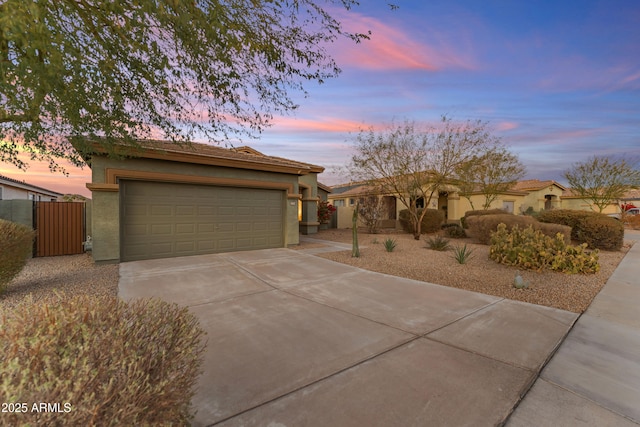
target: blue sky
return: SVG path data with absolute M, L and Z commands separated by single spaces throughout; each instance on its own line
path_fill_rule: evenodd
M 554 179 L 563 182 L 562 174 L 573 162 L 585 160 L 592 155 L 619 155 L 640 161 L 640 3 L 636 0 L 568 0 L 558 1 L 468 0 L 394 1 L 400 7 L 392 12 L 385 2 L 364 1 L 350 12 L 339 11 L 339 16 L 349 31 L 372 31 L 371 40 L 356 45 L 343 40 L 328 48 L 343 71 L 339 77 L 321 84 L 307 83 L 308 97 L 297 97 L 300 108 L 288 117 L 275 117 L 274 124 L 256 139 L 243 142 L 264 153 L 326 166 L 327 172 L 319 178 L 327 184 L 336 184 L 346 179 L 331 172 L 334 167 L 347 163 L 351 155 L 352 141 L 360 128 L 379 126 L 406 119 L 426 123 L 434 123 L 444 114 L 459 120 L 478 119 L 486 121 L 527 167 L 527 178 Z M 50 174 L 35 164 L 26 174 L 1 165 L 0 173 L 59 191 L 89 194 L 83 186 L 90 179 L 88 170 L 73 171 L 70 179 Z

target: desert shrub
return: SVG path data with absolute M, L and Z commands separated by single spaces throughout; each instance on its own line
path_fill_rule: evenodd
M 509 231 L 516 226 L 523 228 L 530 226 L 535 230 L 539 230 L 544 234 L 550 237 L 555 237 L 558 233 L 562 234 L 566 244 L 571 243 L 570 236 L 571 228 L 557 224 L 545 224 L 541 223 L 534 218 L 529 216 L 519 216 L 508 214 L 502 215 L 474 216 L 469 219 L 469 231 L 483 244 L 490 244 L 491 234 L 497 230 L 499 224 L 504 223 Z
M 500 209 L 489 209 L 485 210 L 473 210 L 465 212 L 465 215 L 461 219 L 461 224 L 463 228 L 468 229 L 468 223 L 467 221 L 469 217 L 477 216 L 494 215 L 514 215 L 508 213 L 504 210 Z
M 24 304 L 3 315 L 0 331 L 0 352 L 3 356 L 3 362 L 0 366 L 0 394 L 5 402 L 30 402 L 27 413 L 3 414 L 3 423 L 10 425 L 61 425 L 61 419 L 67 425 L 188 425 L 192 415 L 190 403 L 202 360 L 204 346 L 202 339 L 204 333 L 199 327 L 197 319 L 184 308 L 158 300 L 142 300 L 126 303 L 115 297 L 94 298 L 83 296 L 63 300 L 53 303 Z M 32 402 L 59 402 L 64 413 L 31 411 Z
M 31 228 L 24 225 L 13 222 L 0 219 L 0 294 L 3 292 L 5 287 L 13 278 L 17 276 L 24 267 L 33 249 L 33 241 L 35 234 Z
M 444 251 L 450 249 L 449 240 L 439 235 L 435 235 L 437 236 L 430 237 L 426 239 L 426 247 L 430 249 L 440 251 Z
M 504 223 L 509 230 L 515 226 L 525 227 L 533 224 L 537 222 L 535 219 L 527 216 L 519 216 L 503 213 L 504 214 L 484 215 L 470 216 L 467 221 L 469 232 L 483 244 L 489 244 L 492 233 L 496 231 L 499 224 Z
M 361 201 L 359 205 L 359 213 L 361 220 L 367 228 L 368 233 L 373 234 L 377 233 L 385 210 L 385 205 L 382 199 L 374 196 L 372 196 Z
M 566 244 L 563 236 L 559 234 L 554 238 L 545 235 L 539 230 L 534 230 L 532 225 L 522 229 L 517 226 L 508 231 L 506 224 L 500 224 L 496 232 L 492 234 L 489 257 L 495 261 L 503 264 L 516 266 L 525 269 L 539 270 L 546 269 L 567 273 L 595 273 L 599 271 L 598 256 L 598 250 L 590 251 L 586 250 L 587 245 L 572 246 Z
M 445 234 L 446 235 L 451 238 L 463 238 L 467 237 L 467 235 L 465 231 L 459 224 L 454 223 L 450 223 L 448 224 L 443 224 L 441 228 L 442 228 Z
M 429 233 L 433 233 L 439 230 L 444 220 L 444 212 L 436 209 L 427 209 L 421 224 L 421 234 Z M 398 219 L 404 231 L 410 233 L 414 233 L 414 228 L 412 223 L 410 214 L 408 209 L 404 209 L 399 212 Z M 423 209 L 417 209 L 418 216 L 422 213 Z
M 625 218 L 624 223 L 628 226 L 633 229 L 640 229 L 640 215 L 627 215 Z
M 571 244 L 571 228 L 565 225 L 559 224 L 544 223 L 536 221 L 536 222 L 532 224 L 534 230 L 539 230 L 545 235 L 553 238 L 559 233 L 563 235 L 566 244 Z
M 586 243 L 591 248 L 610 250 L 619 250 L 622 246 L 624 238 L 624 225 L 617 220 L 600 213 L 588 211 L 562 209 L 560 210 L 552 210 L 541 212 L 538 217 L 539 221 L 547 223 L 552 223 L 565 225 L 571 227 L 571 238 L 576 241 L 582 243 Z

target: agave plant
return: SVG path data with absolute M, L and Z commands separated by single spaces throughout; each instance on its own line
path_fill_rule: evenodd
M 427 247 L 432 250 L 443 251 L 450 249 L 449 240 L 439 235 L 426 239 Z
M 384 242 L 384 246 L 387 252 L 393 252 L 397 245 L 397 243 L 395 239 L 387 238 Z
M 473 249 L 467 247 L 466 243 L 465 245 L 462 246 L 456 245 L 452 250 L 454 254 L 454 257 L 459 264 L 465 264 L 470 258 L 471 260 L 471 255 L 473 251 Z

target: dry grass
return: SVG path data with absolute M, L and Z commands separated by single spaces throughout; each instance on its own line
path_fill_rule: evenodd
M 629 249 L 631 242 L 626 242 L 621 251 L 612 252 L 600 251 L 600 270 L 597 274 L 586 275 L 582 274 L 572 275 L 548 271 L 539 272 L 523 271 L 516 268 L 499 264 L 488 258 L 489 247 L 481 244 L 472 238 L 458 239 L 450 239 L 451 246 L 466 245 L 473 250 L 473 258 L 463 265 L 456 262 L 451 251 L 439 252 L 426 248 L 425 236 L 418 242 L 411 235 L 393 230 L 386 230 L 379 234 L 368 234 L 363 231 L 359 231 L 359 241 L 361 249 L 361 258 L 351 258 L 351 251 L 346 251 L 327 253 L 319 256 L 339 262 L 378 272 L 482 293 L 561 309 L 578 313 L 585 311 L 606 282 Z M 347 243 L 351 243 L 351 230 L 346 229 L 340 230 L 332 229 L 322 231 L 310 237 Z M 517 289 L 513 287 L 514 277 L 518 271 L 529 284 L 528 289 Z M 383 243 L 388 236 L 397 240 L 397 246 L 393 253 L 386 252 Z

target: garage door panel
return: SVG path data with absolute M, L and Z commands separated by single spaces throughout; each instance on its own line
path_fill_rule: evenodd
M 183 184 L 142 182 L 138 181 L 123 181 L 121 187 L 121 249 L 121 257 L 123 261 L 154 258 L 277 247 L 284 246 L 284 191 Z
M 176 224 L 176 234 L 187 234 L 191 235 L 195 233 L 196 229 L 196 225 L 192 223 L 188 223 L 186 224 Z
M 209 216 L 213 217 L 215 213 L 215 206 L 213 205 L 209 206 L 201 204 L 200 203 L 197 207 L 197 215 L 200 216 Z
M 206 233 L 213 233 L 215 229 L 215 227 L 213 223 L 198 223 L 197 226 L 197 231 L 199 234 Z
M 197 206 L 189 205 L 177 205 L 175 211 L 176 215 L 183 216 L 192 216 L 196 214 Z
M 188 253 L 193 252 L 196 248 L 195 242 L 193 241 L 183 241 L 179 242 L 176 242 L 175 247 L 176 252 L 179 253 Z
M 152 236 L 171 236 L 173 233 L 173 226 L 170 224 L 163 223 L 165 224 L 153 224 L 151 225 L 149 234 Z

